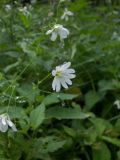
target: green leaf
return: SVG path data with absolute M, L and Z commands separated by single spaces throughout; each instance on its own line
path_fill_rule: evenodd
M 10 108 L 9 106 L 9 114 L 11 118 L 15 118 L 22 119 L 20 118 L 25 119 L 26 119 L 27 121 L 28 117 L 26 114 L 24 109 L 20 107 L 16 106 L 15 108 L 15 106 L 11 106 Z
M 13 118 L 21 119 L 19 120 L 24 119 L 25 119 L 27 122 L 29 118 L 28 118 L 27 114 L 26 114 L 24 109 L 18 106 L 9 106 L 8 114 L 10 115 L 10 118 L 15 119 Z M 8 107 L 6 106 L 2 107 L 0 107 L 0 114 L 4 113 L 4 111 L 5 113 Z
M 120 119 L 118 119 L 115 124 L 115 128 L 118 133 L 120 133 Z
M 111 160 L 111 154 L 109 149 L 105 143 L 100 143 L 95 147 L 97 148 L 93 148 L 93 152 L 92 150 L 93 154 L 93 160 Z
M 37 107 L 31 112 L 30 117 L 30 121 L 31 125 L 33 128 L 34 129 L 35 129 L 40 126 L 40 123 L 41 125 L 45 117 L 45 105 L 43 103 Z
M 85 104 L 86 104 L 85 108 L 88 112 L 92 107 L 94 107 L 95 104 L 100 101 L 104 94 L 103 93 L 101 94 L 93 91 L 89 91 L 85 96 Z
M 89 127 L 86 131 L 85 129 L 85 132 L 84 132 L 86 136 L 84 141 L 85 145 L 91 145 L 95 143 L 98 135 L 97 134 L 96 130 L 92 127 L 90 129 Z M 90 134 L 91 133 L 93 134 Z
M 45 136 L 47 137 L 42 137 L 38 139 L 35 139 L 35 140 L 31 148 L 31 150 L 29 154 L 29 157 L 33 157 L 33 156 L 38 158 L 42 155 L 40 154 L 44 154 L 46 155 L 48 153 L 52 153 L 62 148 L 63 146 L 66 142 L 66 140 L 60 139 L 58 137 L 52 136 Z
M 48 143 L 47 148 L 47 152 L 52 152 L 56 151 L 61 148 L 62 148 L 66 141 L 64 140 L 62 141 L 50 141 L 52 142 Z
M 1 133 L 0 136 L 0 160 L 8 160 L 8 158 L 6 156 L 7 146 L 6 148 L 7 144 L 7 141 L 5 133 Z
M 103 134 L 103 133 L 107 128 L 108 130 L 112 129 L 112 126 L 108 121 L 101 118 L 92 118 L 90 119 L 91 121 L 94 125 L 96 131 L 99 136 L 102 134 Z
M 26 28 L 29 28 L 30 26 L 31 16 L 29 15 L 25 15 L 22 13 L 18 14 L 20 15 L 21 20 Z
M 35 99 L 37 95 L 38 97 L 39 93 L 39 89 L 34 87 L 32 84 L 24 83 L 22 86 L 17 89 L 17 90 L 21 96 L 26 98 L 29 102 L 33 102 Z
M 20 60 L 16 62 L 12 64 L 11 64 L 4 68 L 4 72 L 6 73 L 10 71 L 11 69 L 16 68 L 19 64 L 20 66 Z
M 116 138 L 106 137 L 108 136 L 102 136 L 101 139 L 112 144 L 117 146 L 120 147 L 120 140 Z
M 46 110 L 46 117 L 47 119 L 51 118 L 62 119 L 85 119 L 89 117 L 94 116 L 90 113 L 84 113 L 76 109 L 68 108 L 56 107 L 52 107 Z
M 112 80 L 101 80 L 98 85 L 99 85 L 99 89 L 100 91 L 104 91 L 113 90 L 115 88 Z
M 53 93 L 51 94 L 46 97 L 45 98 L 43 101 L 44 104 L 46 105 L 55 104 L 53 103 L 58 103 L 62 100 L 71 100 L 77 97 L 79 95 L 72 94 L 58 93 Z
M 70 136 L 74 138 L 75 136 L 76 138 L 76 134 L 75 130 L 67 126 L 63 126 L 64 131 Z
M 117 154 L 118 160 L 120 160 L 120 151 L 118 151 Z

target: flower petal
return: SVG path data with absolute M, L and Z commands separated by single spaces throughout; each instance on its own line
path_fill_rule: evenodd
M 53 90 L 56 90 L 57 81 L 56 80 L 56 76 L 53 80 L 52 85 Z
M 8 124 L 6 122 L 6 117 L 4 115 L 1 120 L 2 124 L 4 125 Z
M 57 75 L 56 74 L 56 70 L 53 70 L 52 73 L 53 76 Z
M 60 79 L 55 77 L 53 81 L 52 86 L 53 90 L 56 90 L 54 91 L 59 92 L 61 88 Z
M 58 78 L 56 78 L 56 83 L 57 81 L 56 86 L 56 92 L 59 92 L 61 88 L 60 79 Z
M 67 22 L 68 20 L 68 16 L 66 14 L 65 19 Z
M 12 127 L 11 127 L 14 132 L 17 132 L 17 129 L 14 123 L 13 123 Z
M 53 31 L 53 29 L 49 30 L 46 32 L 46 35 L 51 34 Z
M 67 89 L 68 87 L 64 79 L 63 78 L 60 80 L 62 87 L 63 85 L 63 88 Z
M 14 130 L 12 131 L 15 131 L 16 133 L 17 129 L 14 123 L 10 120 L 7 121 L 8 125 Z
M 75 70 L 73 69 L 66 69 L 65 72 L 71 74 L 71 73 L 75 73 Z
M 0 120 L 0 131 L 2 132 L 6 132 L 8 128 L 8 125 L 7 124 L 5 125 L 4 126 Z
M 60 37 L 61 40 L 67 38 L 67 37 L 69 34 L 69 30 L 63 27 L 60 27 L 58 31 L 58 33 Z
M 64 13 L 61 17 L 61 19 L 64 19 L 65 18 L 65 14 Z
M 61 66 L 62 70 L 65 70 L 71 66 L 71 62 L 66 62 L 68 63 L 65 63 Z
M 56 32 L 52 32 L 51 40 L 54 41 L 55 41 L 57 37 L 57 33 Z
M 67 15 L 72 16 L 73 16 L 73 12 L 69 11 L 67 11 Z
M 72 74 L 64 72 L 63 75 L 64 78 L 71 79 L 76 77 L 76 75 L 74 74 Z
M 67 75 L 69 79 L 75 78 L 77 76 L 74 74 L 69 74 Z
M 70 79 L 66 78 L 65 80 L 67 84 L 72 85 L 72 81 Z

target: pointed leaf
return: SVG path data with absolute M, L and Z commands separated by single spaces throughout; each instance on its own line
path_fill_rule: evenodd
M 45 117 L 45 106 L 43 103 L 40 105 L 31 112 L 30 117 L 31 127 L 32 125 L 33 129 L 36 129 L 38 126 L 39 128 L 39 126 L 43 121 Z

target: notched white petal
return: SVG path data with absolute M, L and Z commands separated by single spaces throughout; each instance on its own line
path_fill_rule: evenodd
M 57 75 L 56 74 L 56 70 L 53 70 L 52 73 L 53 76 Z
M 56 87 L 56 77 L 55 77 L 52 83 L 52 87 L 54 91 Z
M 60 39 L 64 39 L 68 37 L 69 33 L 69 31 L 67 29 L 63 28 L 61 28 L 58 32 L 58 33 L 60 37 Z
M 69 79 L 72 79 L 76 77 L 76 75 L 74 74 L 68 74 Z
M 17 132 L 17 129 L 14 123 L 13 123 L 11 127 L 14 132 Z
M 66 69 L 66 72 L 70 74 L 73 73 L 75 73 L 75 70 L 73 69 Z
M 5 125 L 6 125 L 6 119 L 3 115 L 2 120 L 2 124 Z
M 55 41 L 57 37 L 57 33 L 56 32 L 52 32 L 51 40 L 54 41 Z
M 0 124 L 0 131 L 2 132 L 6 132 L 8 129 L 8 125 L 6 124 L 7 125 Z
M 63 88 L 67 89 L 68 87 L 65 80 L 63 79 L 61 79 L 61 83 L 63 87 Z
M 60 67 L 65 70 L 69 68 L 71 66 L 71 62 L 66 62 L 68 63 L 65 63 Z
M 48 35 L 52 33 L 54 31 L 52 30 L 48 30 L 46 33 L 46 35 Z
M 17 131 L 17 130 L 14 124 L 10 119 L 8 114 L 6 113 L 1 115 L 0 116 L 0 131 L 2 132 L 6 132 L 8 130 L 8 126 L 12 128 L 14 130 L 12 131 Z
M 61 88 L 61 86 L 59 78 L 57 79 L 56 80 L 57 83 L 56 84 L 56 92 L 59 92 Z
M 70 16 L 73 16 L 74 15 L 73 12 L 69 11 L 66 13 Z
M 66 78 L 67 79 L 65 79 L 67 84 L 72 85 L 72 81 L 71 80 Z

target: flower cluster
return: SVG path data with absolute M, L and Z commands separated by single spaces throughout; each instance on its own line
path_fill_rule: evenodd
M 62 87 L 66 89 L 68 89 L 68 86 L 73 84 L 71 79 L 75 78 L 75 70 L 71 68 L 70 69 L 71 63 L 72 62 L 66 62 L 61 65 L 54 67 L 56 68 L 52 71 L 52 75 L 54 78 L 52 83 L 52 87 L 54 91 L 58 92 L 60 91 Z M 46 35 L 51 35 L 51 36 L 50 40 L 55 41 L 59 35 L 60 38 L 60 41 L 63 41 L 65 39 L 69 36 L 69 30 L 66 28 L 62 26 L 64 25 L 59 24 L 55 24 L 51 29 L 46 32 Z M 10 119 L 9 115 L 6 113 L 0 115 L 0 131 L 3 132 L 7 132 L 7 131 L 9 127 L 15 132 L 17 131 L 17 129 L 15 125 Z M 66 9 L 65 10 L 61 18 L 61 19 L 65 19 L 67 21 L 69 16 L 71 16 L 74 14 Z M 19 11 L 23 13 L 25 16 L 29 16 L 31 14 L 26 6 L 22 8 L 19 8 Z M 6 4 L 6 9 L 9 10 L 11 9 L 11 6 L 7 5 Z M 37 0 L 33 0 L 33 3 L 37 2 L 35 1 Z
M 53 82 L 52 83 L 52 87 L 54 91 L 59 92 L 61 90 L 61 86 L 66 89 L 68 88 L 68 85 L 72 85 L 72 83 L 71 79 L 75 78 L 75 70 L 70 68 L 69 68 L 71 64 L 71 62 L 67 62 L 62 65 L 58 66 L 56 66 L 55 70 L 52 71 L 52 76 L 54 76 Z M 47 35 L 51 34 L 51 41 L 55 41 L 59 35 L 60 38 L 60 41 L 62 41 L 67 38 L 69 34 L 69 30 L 67 28 L 63 27 L 64 26 L 60 24 L 56 24 L 52 27 L 53 28 L 49 30 L 46 32 L 46 36 Z M 73 16 L 73 13 L 66 8 L 65 9 L 65 10 L 62 16 L 61 15 L 61 19 L 66 19 L 64 20 L 68 21 L 69 16 Z
M 60 39 L 61 41 L 67 38 L 69 34 L 69 30 L 67 28 L 63 27 L 64 26 L 60 24 L 56 24 L 52 27 L 53 28 L 49 30 L 46 32 L 46 36 L 47 35 L 51 34 L 51 40 L 54 41 L 57 39 L 57 36 L 60 36 Z M 65 8 L 65 10 L 62 16 L 61 15 L 61 19 L 66 19 L 64 20 L 68 21 L 68 17 L 71 16 L 73 16 L 73 13 L 72 12 L 67 10 L 67 8 Z

